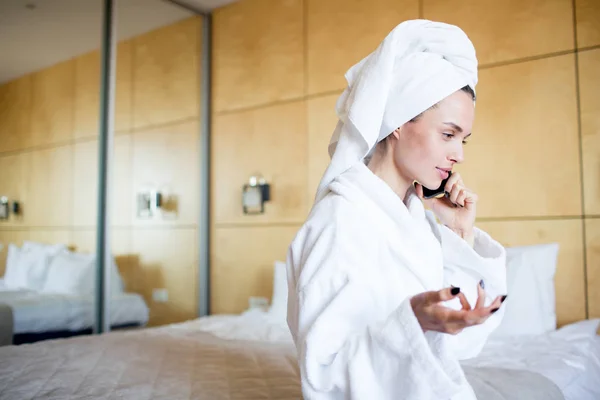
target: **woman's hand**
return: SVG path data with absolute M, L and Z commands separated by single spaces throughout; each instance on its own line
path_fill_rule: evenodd
M 452 334 L 457 334 L 467 327 L 484 323 L 489 317 L 499 309 L 506 296 L 499 296 L 487 307 L 484 306 L 485 298 L 485 290 L 478 284 L 478 298 L 475 307 L 472 308 L 459 288 L 448 288 L 437 291 L 424 292 L 416 295 L 411 298 L 411 304 L 414 313 L 420 325 L 424 331 L 434 331 Z M 462 306 L 462 310 L 455 310 L 447 307 L 440 303 L 450 300 L 456 297 L 459 298 Z
M 476 204 L 478 199 L 477 195 L 466 187 L 459 173 L 455 172 L 450 177 L 445 186 L 446 195 L 441 198 L 423 199 L 423 187 L 417 183 L 415 187 L 417 194 L 423 201 L 426 206 L 431 209 L 443 225 L 445 225 L 470 243 L 473 244 L 473 228 L 476 216 Z

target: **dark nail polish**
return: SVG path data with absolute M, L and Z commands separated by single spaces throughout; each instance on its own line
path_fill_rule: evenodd
M 507 297 L 507 295 L 503 295 L 501 299 L 501 303 L 503 303 Z
M 456 287 L 453 287 L 451 290 L 451 294 L 453 295 L 457 295 L 460 291 L 460 288 Z
M 491 312 L 492 313 L 494 313 L 500 309 L 498 308 L 494 308 L 496 309 L 492 309 Z
M 481 281 L 479 283 L 482 289 L 485 289 L 485 285 L 483 280 L 479 280 Z

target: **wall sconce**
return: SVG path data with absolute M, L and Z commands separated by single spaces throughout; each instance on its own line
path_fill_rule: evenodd
M 140 218 L 149 218 L 152 216 L 151 205 L 151 197 L 149 191 L 145 191 L 137 193 L 137 216 Z
M 138 217 L 143 218 L 150 218 L 156 215 L 160 214 L 160 212 L 164 202 L 162 193 L 157 190 L 151 189 L 153 190 L 143 190 L 137 194 L 137 211 Z
M 1 198 L 0 196 L 0 219 L 3 220 L 7 220 L 9 217 L 9 204 L 8 199 L 6 196 L 2 196 Z
M 158 212 L 162 207 L 163 203 L 163 198 L 162 193 L 156 190 L 152 190 L 151 192 L 150 190 L 150 200 L 152 212 L 154 214 Z
M 265 202 L 270 200 L 270 186 L 263 177 L 251 176 L 249 182 L 243 186 L 242 195 L 242 205 L 244 214 L 264 214 L 264 202 Z
M 12 207 L 12 211 L 14 215 L 19 215 L 21 211 L 21 207 L 19 202 L 15 201 L 13 201 Z
M 9 202 L 8 197 L 3 195 L 0 199 L 0 220 L 8 220 L 11 211 L 15 216 L 19 216 L 21 212 L 21 207 L 19 202 L 15 201 Z

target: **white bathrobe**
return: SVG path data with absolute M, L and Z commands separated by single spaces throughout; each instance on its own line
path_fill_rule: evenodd
M 500 323 L 503 313 L 503 306 L 483 324 L 467 328 L 457 335 L 444 334 L 430 331 L 424 334 L 412 310 L 409 297 L 421 292 L 441 289 L 450 285 L 459 286 L 473 307 L 476 301 L 478 281 L 484 280 L 488 306 L 495 297 L 506 293 L 504 248 L 479 229 L 475 233 L 474 248 L 446 227 L 438 224 L 430 211 L 426 211 L 417 195 L 411 190 L 406 206 L 387 184 L 374 175 L 363 163 L 359 163 L 330 182 L 326 195 L 316 205 L 290 246 L 287 259 L 289 291 L 288 310 L 288 323 L 298 351 L 303 394 L 306 399 L 358 399 L 373 400 L 396 399 L 475 399 L 474 395 L 461 370 L 458 360 L 473 357 L 479 353 L 488 336 Z M 461 309 L 457 298 L 445 304 L 456 309 Z

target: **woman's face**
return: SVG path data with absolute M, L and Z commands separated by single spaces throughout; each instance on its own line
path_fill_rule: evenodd
M 409 122 L 403 125 L 396 133 L 395 147 L 393 145 L 394 162 L 398 171 L 408 182 L 417 181 L 427 188 L 434 189 L 439 187 L 455 164 L 463 161 L 463 147 L 471 133 L 474 117 L 474 105 L 471 95 L 463 91 L 457 91 L 440 102 L 434 107 L 426 111 L 414 122 Z

